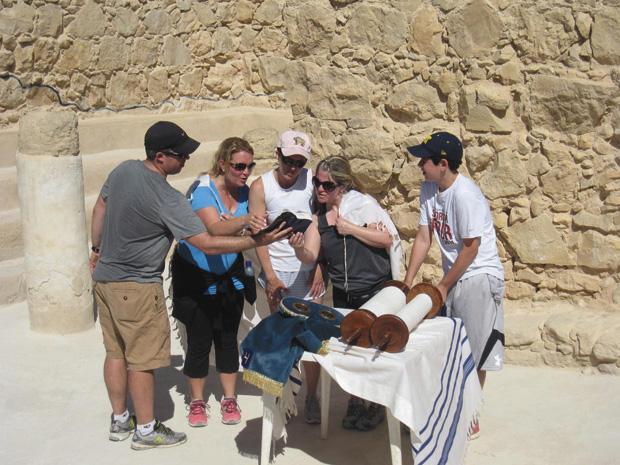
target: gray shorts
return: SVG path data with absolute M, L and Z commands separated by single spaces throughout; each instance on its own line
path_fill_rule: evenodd
M 446 304 L 447 316 L 459 318 L 463 320 L 474 358 L 478 370 L 497 371 L 503 367 L 504 353 L 504 326 L 503 307 L 504 281 L 494 276 L 487 274 L 479 274 L 461 280 L 451 288 L 448 294 Z

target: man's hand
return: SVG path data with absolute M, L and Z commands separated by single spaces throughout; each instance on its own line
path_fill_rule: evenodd
M 268 277 L 266 284 L 266 289 L 265 289 L 271 313 L 275 312 L 279 303 L 283 296 L 283 294 L 287 289 L 283 282 L 277 277 L 272 277 L 270 280 Z
M 322 266 L 318 262 L 310 276 L 309 282 L 310 288 L 309 294 L 312 299 L 316 299 L 325 293 L 325 283 L 324 283 Z
M 259 233 L 253 236 L 257 246 L 264 246 L 280 240 L 284 239 L 289 236 L 293 232 L 291 227 L 284 229 L 285 225 L 283 222 L 279 227 L 272 231 L 267 233 Z
M 89 268 L 91 275 L 93 274 L 98 260 L 100 255 L 100 254 L 93 251 L 92 250 L 89 259 Z

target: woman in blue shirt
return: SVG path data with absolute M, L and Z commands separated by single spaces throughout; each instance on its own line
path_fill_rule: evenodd
M 224 393 L 220 403 L 223 424 L 238 424 L 241 417 L 235 394 L 236 381 L 239 364 L 237 333 L 243 309 L 245 287 L 253 283 L 253 277 L 248 279 L 244 274 L 243 257 L 240 253 L 216 255 L 207 255 L 184 241 L 180 241 L 172 259 L 173 315 L 185 325 L 187 334 L 187 350 L 183 373 L 187 376 L 191 394 L 188 420 L 191 427 L 207 426 L 209 408 L 203 394 L 209 367 L 209 352 L 214 344 L 216 365 Z M 260 230 L 265 224 L 264 220 L 248 214 L 248 190 L 247 181 L 255 165 L 253 161 L 253 149 L 248 142 L 241 138 L 231 137 L 221 143 L 215 155 L 213 165 L 208 174 L 201 175 L 188 190 L 188 198 L 194 211 L 202 220 L 211 235 L 244 235 L 252 226 Z

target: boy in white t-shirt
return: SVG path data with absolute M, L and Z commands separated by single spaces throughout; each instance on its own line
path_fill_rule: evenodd
M 421 185 L 420 202 L 420 227 L 415 239 L 405 280 L 406 284 L 411 285 L 430 248 L 433 235 L 440 246 L 444 276 L 437 286 L 444 298 L 447 316 L 456 317 L 463 320 L 469 339 L 481 386 L 484 386 L 486 370 L 497 371 L 503 367 L 503 311 L 504 275 L 497 251 L 495 231 L 488 202 L 476 184 L 458 173 L 463 154 L 462 145 L 458 138 L 448 132 L 437 132 L 427 137 L 422 144 L 408 148 L 409 153 L 420 158 L 419 165 L 426 181 Z M 480 434 L 477 421 L 471 426 L 470 439 Z

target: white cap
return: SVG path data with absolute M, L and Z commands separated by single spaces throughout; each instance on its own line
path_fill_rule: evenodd
M 311 145 L 310 138 L 306 133 L 293 130 L 287 130 L 281 134 L 278 141 L 277 146 L 281 151 L 283 156 L 302 155 L 308 160 L 311 158 Z

